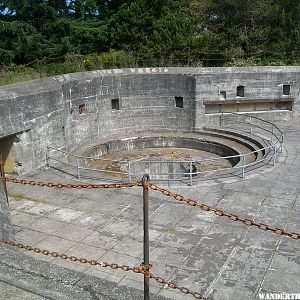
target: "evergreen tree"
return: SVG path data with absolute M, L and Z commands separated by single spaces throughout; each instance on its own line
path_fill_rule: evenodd
M 207 66 L 246 63 L 272 64 L 279 62 L 292 64 L 300 61 L 300 0 L 139 0 L 8 0 L 0 2 L 0 64 L 7 64 L 11 63 L 22 64 L 44 57 L 55 57 L 71 53 L 85 54 L 106 52 L 112 49 L 126 51 L 133 53 L 147 62 L 153 64 L 169 60 L 166 64 L 181 61 L 199 62 Z

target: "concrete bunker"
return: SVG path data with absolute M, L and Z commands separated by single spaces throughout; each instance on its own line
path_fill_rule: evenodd
M 87 143 L 98 141 L 111 140 L 129 135 L 134 136 L 137 132 L 174 131 L 190 132 L 202 130 L 205 126 L 212 127 L 218 125 L 220 114 L 233 112 L 254 113 L 272 121 L 299 118 L 299 67 L 214 68 L 169 68 L 136 68 L 105 70 L 60 75 L 39 80 L 14 84 L 2 87 L 0 98 L 0 135 L 2 139 L 14 134 L 21 139 L 6 151 L 7 171 L 15 171 L 20 174 L 30 172 L 37 168 L 45 166 L 46 162 L 47 149 L 51 146 L 69 153 Z M 239 85 L 244 88 L 244 96 L 236 91 Z M 8 145 L 13 144 L 6 139 L 2 144 Z

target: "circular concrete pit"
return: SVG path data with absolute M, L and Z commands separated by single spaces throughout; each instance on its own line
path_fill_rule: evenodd
M 82 156 L 81 165 L 88 169 L 102 171 L 103 175 L 107 177 L 129 178 L 139 178 L 146 173 L 150 174 L 152 179 L 163 180 L 180 180 L 191 176 L 196 177 L 206 176 L 210 172 L 227 169 L 237 166 L 241 163 L 240 155 L 244 153 L 248 153 L 254 150 L 252 143 L 246 137 L 240 138 L 227 136 L 229 135 L 204 132 L 185 133 L 163 132 L 158 132 L 146 135 L 142 134 L 134 137 L 129 137 L 85 145 L 83 151 L 79 148 L 75 151 L 76 155 Z M 253 154 L 247 158 L 247 162 L 254 162 L 257 156 Z

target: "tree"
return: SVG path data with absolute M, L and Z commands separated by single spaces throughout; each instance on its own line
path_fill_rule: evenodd
M 61 56 L 70 53 L 87 54 L 113 50 L 127 51 L 152 64 L 158 63 L 165 60 L 199 62 L 207 66 L 234 64 L 238 61 L 250 61 L 254 63 L 267 64 L 282 61 L 291 64 L 299 61 L 300 47 L 300 0 L 140 0 L 7 0 L 0 3 L 0 53 L 1 63 L 26 63 L 36 58 Z

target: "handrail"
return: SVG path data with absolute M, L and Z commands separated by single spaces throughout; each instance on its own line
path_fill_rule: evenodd
M 253 134 L 254 128 L 262 130 L 271 137 L 259 136 L 266 139 L 272 144 L 246 153 L 214 158 L 206 158 L 199 160 L 154 160 L 141 158 L 134 160 L 116 160 L 76 155 L 63 150 L 48 146 L 47 155 L 47 162 L 48 166 L 51 166 L 51 160 L 57 161 L 75 168 L 79 180 L 81 175 L 81 170 L 105 173 L 110 174 L 127 175 L 129 180 L 140 174 L 136 174 L 132 173 L 132 168 L 134 164 L 142 161 L 148 168 L 147 173 L 153 176 L 167 176 L 172 177 L 163 180 L 178 180 L 178 177 L 188 176 L 191 185 L 194 179 L 193 177 L 205 173 L 218 172 L 230 169 L 242 169 L 242 178 L 245 178 L 245 169 L 250 166 L 257 164 L 266 159 L 266 151 L 275 166 L 277 154 L 282 151 L 282 147 L 284 136 L 283 132 L 273 123 L 252 115 L 235 113 L 222 113 L 220 117 L 220 127 L 225 126 L 224 121 L 236 123 L 228 118 L 226 117 L 235 116 L 244 120 L 236 122 L 243 124 L 250 125 L 249 133 Z M 88 167 L 87 160 L 99 160 L 103 161 L 116 162 L 116 163 L 127 164 L 127 172 L 96 169 Z M 223 160 L 229 160 L 234 158 L 239 160 L 234 166 L 200 171 L 193 168 L 193 165 L 205 162 L 213 162 Z M 179 166 L 180 172 L 166 172 L 154 173 L 150 172 L 151 166 L 153 164 L 181 164 Z M 50 150 L 58 151 L 66 156 L 75 159 L 76 163 L 75 165 L 65 162 L 50 155 Z M 260 153 L 263 153 L 262 157 L 252 162 L 246 162 L 246 158 L 251 155 Z M 272 126 L 271 130 L 253 122 L 254 119 Z M 85 161 L 84 165 L 81 164 L 81 160 Z M 269 155 L 272 150 L 272 156 Z M 181 165 L 185 163 L 185 167 Z M 186 131 L 190 133 L 192 131 Z
M 246 115 L 233 112 L 232 113 L 228 113 L 229 115 L 235 115 L 240 116 L 251 117 L 252 119 L 256 119 L 265 123 L 267 123 L 271 125 L 272 127 L 277 129 L 280 133 L 282 137 L 283 138 L 283 132 L 279 129 L 277 125 L 269 121 L 265 120 L 253 115 Z M 226 113 L 222 112 L 222 115 L 227 114 L 227 113 Z M 283 139 L 282 140 L 281 142 L 283 142 Z
M 244 116 L 254 118 L 252 119 L 257 119 L 265 123 L 268 123 L 273 126 L 282 134 L 284 133 L 273 123 L 269 121 L 265 120 L 253 115 L 246 115 L 233 112 L 232 113 L 228 113 L 231 114 L 240 116 L 242 115 Z M 223 111 L 222 114 L 224 114 Z

